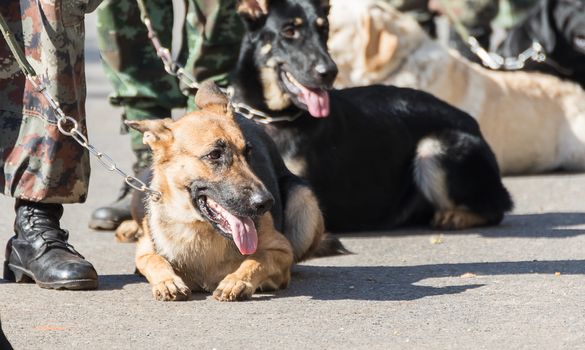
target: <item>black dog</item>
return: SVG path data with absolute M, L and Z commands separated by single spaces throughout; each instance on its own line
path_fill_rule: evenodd
M 536 41 L 542 45 L 547 56 L 546 61 L 542 63 L 528 61 L 525 69 L 544 72 L 577 82 L 585 89 L 585 0 L 541 0 L 522 22 L 512 29 L 503 43 L 499 47 L 498 52 L 506 57 L 516 56 L 531 46 L 532 42 Z
M 365 87 L 328 92 L 338 72 L 326 49 L 328 33 L 328 2 L 315 0 L 274 0 L 269 2 L 249 0 L 239 2 L 238 11 L 244 18 L 248 31 L 244 39 L 238 64 L 234 75 L 235 101 L 242 101 L 276 117 L 288 117 L 295 120 L 272 123 L 265 128 L 273 138 L 290 169 L 309 180 L 324 210 L 327 228 L 334 231 L 386 229 L 407 223 L 427 223 L 432 220 L 434 226 L 442 228 L 459 228 L 500 223 L 505 212 L 512 208 L 512 200 L 501 182 L 495 158 L 472 117 L 426 93 L 410 89 L 380 86 Z

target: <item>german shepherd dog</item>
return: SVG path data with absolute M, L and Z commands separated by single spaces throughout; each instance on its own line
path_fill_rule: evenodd
M 547 60 L 543 63 L 528 61 L 524 70 L 539 71 L 577 82 L 585 89 L 585 0 L 540 0 L 538 4 L 526 15 L 525 19 L 509 31 L 507 37 L 500 45 L 497 51 L 502 55 L 510 57 L 518 55 L 532 45 L 533 41 L 537 41 L 542 45 L 547 56 Z
M 315 196 L 303 181 L 288 171 L 269 136 L 247 119 L 234 116 L 226 98 L 212 83 L 203 85 L 196 95 L 196 103 L 201 110 L 189 114 L 176 121 L 169 119 L 126 122 L 129 126 L 142 132 L 144 141 L 154 152 L 150 186 L 161 193 L 160 199 L 144 198 L 143 194 L 137 193 L 133 201 L 134 219 L 141 224 L 143 233 L 137 242 L 136 267 L 150 282 L 155 298 L 159 300 L 183 300 L 188 298 L 192 291 L 210 291 L 219 301 L 232 301 L 250 298 L 257 289 L 270 290 L 287 287 L 292 263 L 317 255 L 327 255 L 345 250 L 338 240 L 324 234 L 323 218 Z
M 234 100 L 244 102 L 275 117 L 284 116 L 294 120 L 271 123 L 264 129 L 272 136 L 290 170 L 309 180 L 323 209 L 328 230 L 337 231 L 360 230 L 384 230 L 408 223 L 418 224 L 431 222 L 434 227 L 445 229 L 461 229 L 479 225 L 498 224 L 504 213 L 512 208 L 512 199 L 502 183 L 495 157 L 483 137 L 477 124 L 471 116 L 426 93 L 416 90 L 386 86 L 373 86 L 330 91 L 338 69 L 327 52 L 329 2 L 321 0 L 243 0 L 238 3 L 238 10 L 247 27 L 234 77 Z

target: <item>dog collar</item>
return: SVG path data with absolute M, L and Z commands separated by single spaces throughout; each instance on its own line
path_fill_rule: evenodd
M 236 102 L 232 102 L 231 104 L 235 112 L 239 114 L 248 119 L 261 124 L 270 124 L 278 122 L 292 122 L 299 118 L 299 117 L 305 112 L 301 110 L 297 113 L 291 116 L 287 116 L 273 117 L 263 112 L 253 108 L 245 104 Z

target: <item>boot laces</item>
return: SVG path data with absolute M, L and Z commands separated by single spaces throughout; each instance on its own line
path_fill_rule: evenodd
M 39 258 L 49 250 L 55 248 L 63 249 L 81 258 L 81 259 L 85 259 L 85 257 L 75 250 L 73 246 L 67 242 L 61 239 L 45 235 L 48 232 L 44 232 L 39 235 L 43 240 L 43 242 L 41 245 L 37 254 L 35 255 L 34 260 L 36 260 Z M 63 230 L 67 233 L 67 231 Z
M 30 218 L 30 222 L 34 228 L 41 232 L 38 235 L 43 241 L 37 253 L 34 258 L 35 261 L 49 250 L 53 248 L 63 249 L 83 259 L 86 259 L 78 252 L 77 252 L 73 246 L 67 242 L 69 235 L 69 231 L 60 228 L 58 222 L 55 224 L 50 216 L 41 215 L 45 213 L 40 212 L 36 212 L 35 215 Z

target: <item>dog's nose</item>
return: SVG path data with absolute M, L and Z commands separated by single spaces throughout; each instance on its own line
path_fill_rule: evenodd
M 256 213 L 256 215 L 260 215 L 266 212 L 271 209 L 274 203 L 274 199 L 272 195 L 268 192 L 255 192 L 250 198 L 250 204 L 253 209 Z
M 317 64 L 314 69 L 317 76 L 323 83 L 328 84 L 332 84 L 334 80 L 338 73 L 338 69 L 336 65 L 332 62 L 330 64 L 322 63 Z

